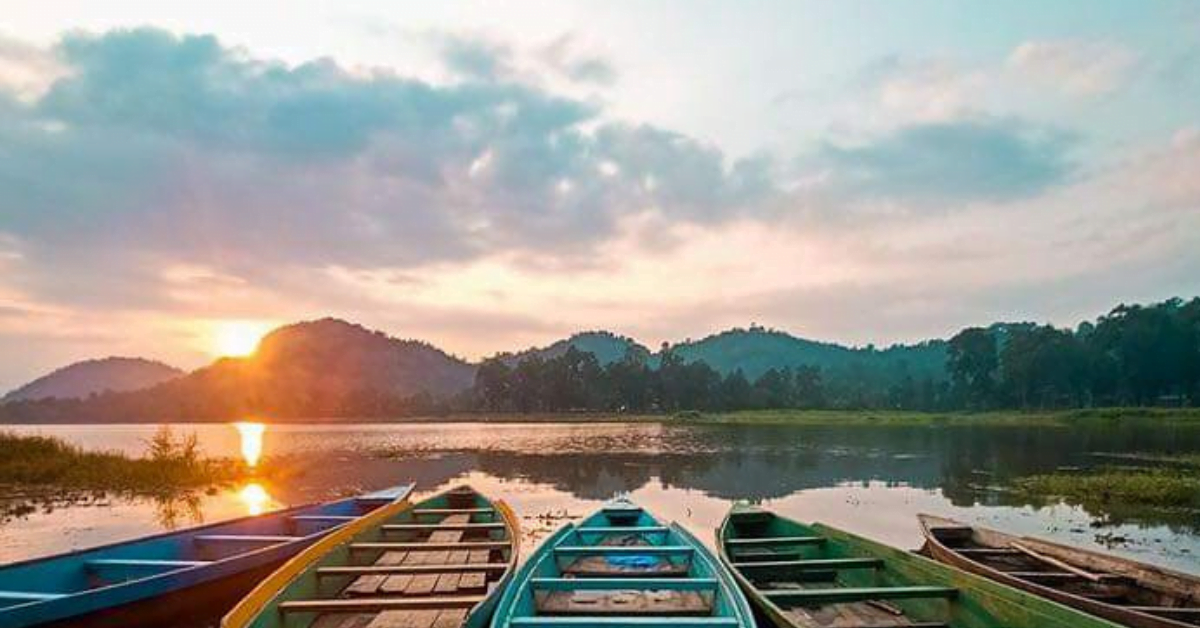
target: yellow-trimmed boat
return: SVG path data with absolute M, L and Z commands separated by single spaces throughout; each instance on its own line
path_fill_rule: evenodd
M 519 523 L 510 508 L 501 501 L 493 501 L 462 485 L 414 504 L 408 501 L 393 503 L 323 539 L 276 571 L 222 619 L 222 628 L 479 628 L 488 622 L 498 597 L 514 571 L 518 555 Z

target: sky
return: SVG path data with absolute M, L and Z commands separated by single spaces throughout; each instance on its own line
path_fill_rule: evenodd
M 992 321 L 1033 320 L 1068 327 L 1124 303 L 1200 295 L 1200 5 L 1189 1 L 1094 1 L 1088 3 L 917 1 L 404 2 L 0 0 L 0 391 L 77 359 L 132 354 L 195 369 L 238 343 L 227 340 L 286 322 L 336 315 L 400 337 L 423 339 L 467 359 L 548 343 L 578 330 L 607 329 L 655 346 L 754 322 L 811 338 L 861 345 L 920 341 Z

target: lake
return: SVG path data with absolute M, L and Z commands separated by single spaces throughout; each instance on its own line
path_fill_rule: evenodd
M 266 461 L 291 473 L 284 479 L 262 479 L 225 490 L 165 499 L 67 496 L 31 507 L 20 495 L 5 496 L 4 523 L 0 525 L 0 563 L 34 557 L 415 480 L 422 495 L 464 482 L 510 503 L 523 518 L 525 551 L 566 519 L 585 515 L 606 499 L 623 492 L 667 519 L 678 520 L 706 541 L 732 501 L 751 500 L 803 521 L 821 521 L 910 550 L 921 545 L 915 514 L 927 512 L 1090 548 L 1101 548 L 1136 559 L 1200 573 L 1200 512 L 1176 509 L 1092 513 L 1067 504 L 1035 504 L 1002 488 L 1004 478 L 1061 469 L 1112 464 L 1124 453 L 1165 454 L 1200 452 L 1200 429 L 1175 427 L 1161 429 L 988 427 L 808 427 L 631 423 L 407 423 L 403 424 L 241 426 L 222 424 L 174 425 L 176 433 L 195 432 L 206 454 Z M 87 448 L 141 454 L 156 425 L 51 426 L 6 426 L 15 432 L 54 435 Z

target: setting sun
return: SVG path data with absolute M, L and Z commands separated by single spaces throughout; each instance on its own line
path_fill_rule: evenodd
M 270 328 L 270 324 L 252 321 L 225 321 L 216 324 L 214 330 L 214 349 L 217 354 L 224 357 L 244 357 L 254 353 L 262 337 Z

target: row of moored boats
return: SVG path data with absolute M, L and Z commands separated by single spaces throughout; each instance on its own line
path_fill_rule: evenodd
M 663 522 L 627 499 L 613 500 L 581 522 L 565 524 L 519 564 L 519 521 L 510 508 L 463 485 L 413 504 L 410 485 L 345 500 L 294 509 L 0 567 L 0 626 L 180 626 L 233 605 L 220 624 L 226 628 L 730 628 L 761 626 L 843 628 L 1096 628 L 1122 625 L 1143 628 L 1200 626 L 1200 578 L 1102 554 L 922 516 L 928 558 L 879 544 L 821 524 L 805 525 L 756 507 L 735 506 L 717 531 L 715 554 L 679 524 Z

